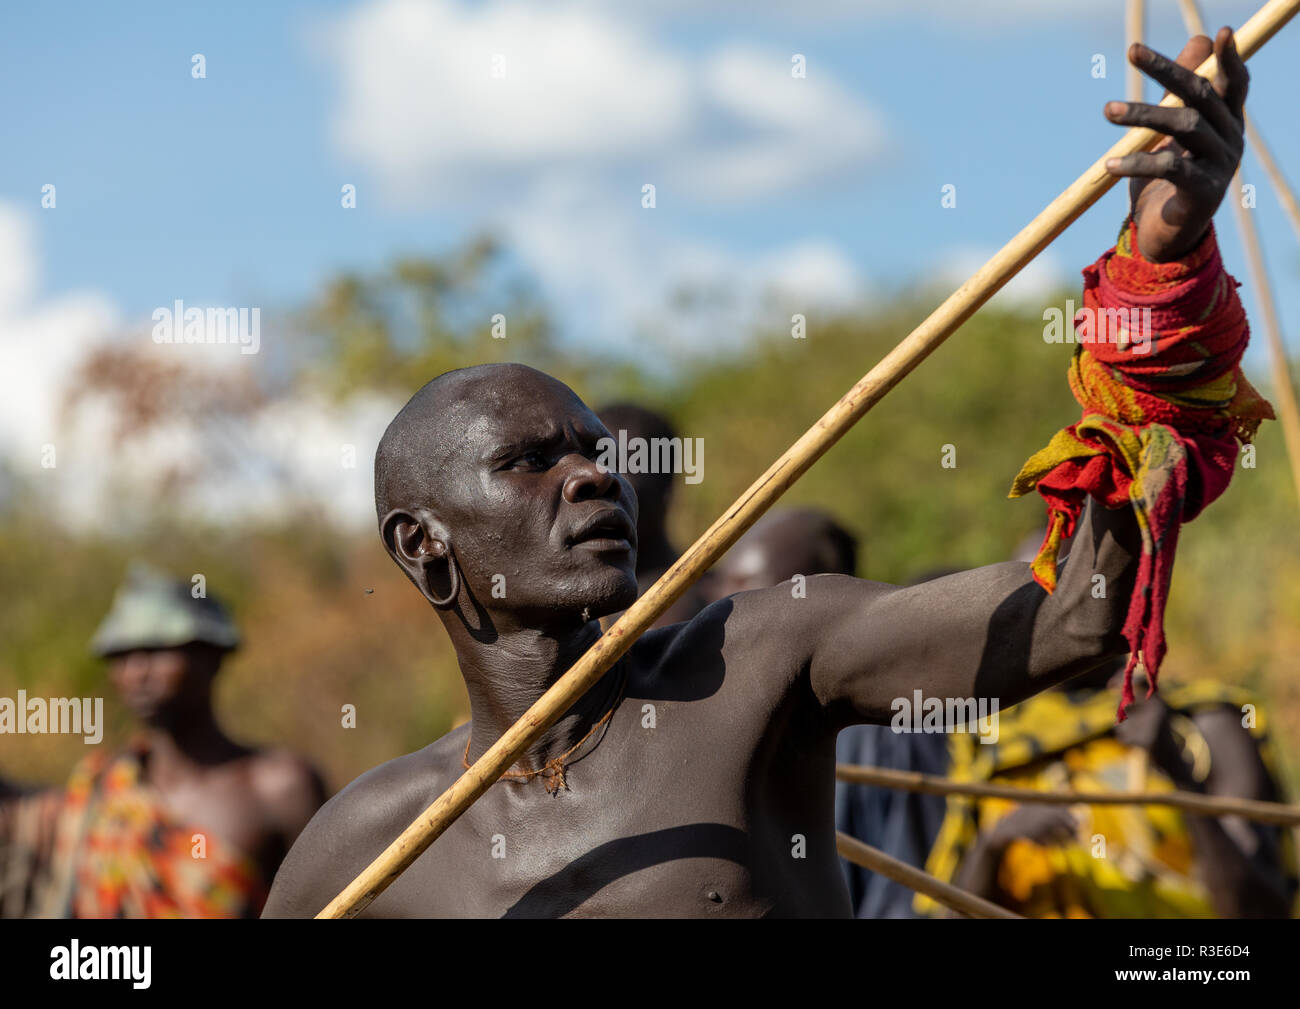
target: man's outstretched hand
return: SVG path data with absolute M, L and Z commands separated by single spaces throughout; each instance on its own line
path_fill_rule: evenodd
M 1250 78 L 1230 28 L 1223 27 L 1212 44 L 1205 36 L 1193 36 L 1175 62 L 1137 43 L 1129 49 L 1130 62 L 1184 101 L 1185 107 L 1171 108 L 1148 104 L 1113 101 L 1104 106 L 1107 118 L 1116 125 L 1149 127 L 1167 136 L 1154 150 L 1109 160 L 1106 167 L 1112 174 L 1131 178 L 1130 192 L 1140 252 L 1149 261 L 1166 262 L 1180 258 L 1197 247 L 1230 184 L 1243 150 L 1243 108 Z M 1194 70 L 1214 51 L 1219 67 L 1212 81 L 1195 75 Z

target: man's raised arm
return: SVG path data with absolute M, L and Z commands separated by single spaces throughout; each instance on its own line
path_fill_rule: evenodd
M 1034 580 L 1028 563 L 1008 562 L 970 570 L 909 587 L 896 588 L 840 576 L 820 576 L 807 580 L 807 598 L 783 601 L 783 607 L 808 607 L 793 623 L 809 641 L 809 676 L 814 695 L 838 725 L 862 721 L 889 723 L 896 698 L 912 699 L 914 689 L 936 699 L 996 698 L 1003 708 L 1128 651 L 1122 632 L 1140 552 L 1140 535 L 1131 510 L 1104 508 L 1092 503 L 1067 558 L 1061 563 L 1057 589 L 1049 596 Z
M 1153 685 L 1164 653 L 1163 615 L 1179 528 L 1227 488 L 1240 442 L 1246 442 L 1271 410 L 1240 372 L 1249 330 L 1231 277 L 1223 270 L 1211 222 L 1240 160 L 1248 76 L 1228 28 L 1215 38 L 1193 37 L 1175 63 L 1137 44 L 1129 52 L 1133 63 L 1186 102 L 1182 108 L 1110 101 L 1104 113 L 1115 124 L 1149 127 L 1167 135 L 1155 151 L 1108 161 L 1107 171 L 1131 178 L 1132 211 L 1115 246 L 1085 272 L 1084 310 L 1068 378 L 1084 415 L 1028 461 L 1012 488 L 1016 495 L 1038 488 L 1048 505 L 1049 535 L 1034 565 L 1003 563 L 903 589 L 830 577 L 809 580 L 805 611 L 786 610 L 792 642 L 804 655 L 814 694 L 836 722 L 888 721 L 893 700 L 919 689 L 937 698 L 996 698 L 1006 706 L 1126 652 L 1130 653 L 1123 704 L 1130 702 L 1133 657 L 1140 655 Z M 1211 83 L 1192 73 L 1214 48 L 1219 72 Z M 1056 563 L 1057 547 L 1078 525 L 1080 532 L 1061 571 Z

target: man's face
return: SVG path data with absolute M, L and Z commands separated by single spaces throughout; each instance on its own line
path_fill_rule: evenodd
M 196 652 L 190 648 L 159 648 L 155 649 L 140 649 L 116 655 L 110 659 L 109 676 L 129 710 L 139 719 L 149 724 L 167 724 L 175 716 L 186 712 L 206 701 L 211 672 L 202 661 L 196 661 Z
M 465 436 L 454 445 L 440 476 L 448 482 L 438 490 L 439 515 L 449 531 L 452 551 L 473 595 L 483 607 L 548 617 L 566 611 L 577 615 L 586 607 L 593 618 L 626 608 L 636 598 L 636 497 L 624 476 L 599 470 L 597 442 L 609 434 L 597 418 L 566 386 L 540 373 L 520 370 L 503 381 L 471 384 L 454 413 L 464 420 Z

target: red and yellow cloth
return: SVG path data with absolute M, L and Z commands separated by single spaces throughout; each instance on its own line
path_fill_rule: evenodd
M 202 829 L 178 822 L 165 806 L 161 796 L 142 780 L 142 752 L 135 747 L 111 759 L 96 753 L 75 767 L 64 794 L 52 852 L 54 878 L 43 916 L 82 918 L 223 918 L 256 916 L 265 900 L 267 888 L 253 860 Z
M 1146 261 L 1137 248 L 1136 226 L 1130 217 L 1113 248 L 1084 271 L 1084 308 L 1075 324 L 1080 339 L 1069 368 L 1070 387 L 1084 414 L 1079 422 L 1058 432 L 1047 446 L 1030 458 L 1014 481 L 1010 496 L 1018 497 L 1036 488 L 1048 504 L 1048 533 L 1032 566 L 1035 578 L 1049 593 L 1055 589 L 1057 557 L 1062 540 L 1072 535 L 1088 495 L 1109 508 L 1132 507 L 1144 544 L 1124 631 L 1130 652 L 1118 717 L 1134 699 L 1131 675 L 1141 660 L 1153 691 L 1166 649 L 1163 620 L 1179 529 L 1225 490 L 1231 478 L 1239 443 L 1249 443 L 1262 419 L 1273 419 L 1272 408 L 1246 379 L 1239 365 L 1250 335 L 1245 313 L 1236 292 L 1237 282 L 1224 270 L 1212 226 L 1197 248 L 1182 260 L 1160 264 Z M 1133 320 L 1150 320 L 1150 333 L 1133 334 Z

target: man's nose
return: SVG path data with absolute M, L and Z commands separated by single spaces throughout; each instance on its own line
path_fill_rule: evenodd
M 120 677 L 123 684 L 130 687 L 136 687 L 147 681 L 150 671 L 150 657 L 147 653 L 139 652 L 134 652 L 127 655 L 121 660 Z
M 563 492 L 565 499 L 571 503 L 602 497 L 618 498 L 619 493 L 619 483 L 617 475 L 613 472 L 604 470 L 593 460 L 578 452 L 565 457 L 562 462 L 569 470 L 564 479 Z

